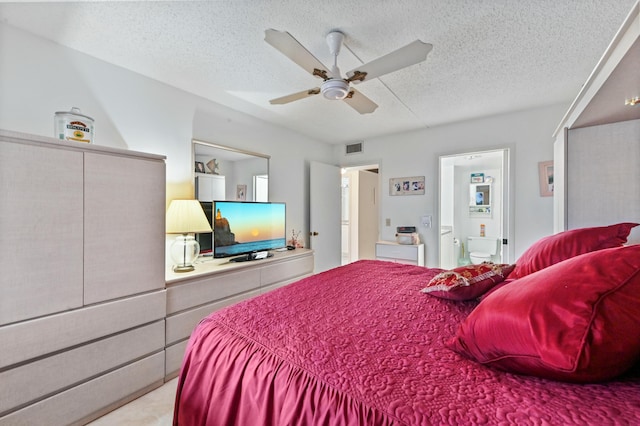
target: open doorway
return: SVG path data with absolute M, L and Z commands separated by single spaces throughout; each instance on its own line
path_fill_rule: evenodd
M 268 202 L 268 182 L 269 178 L 267 174 L 263 174 L 259 175 L 253 175 L 253 188 L 254 194 L 253 200 L 260 202 Z
M 367 166 L 348 167 L 342 169 L 341 184 L 341 197 L 342 201 L 341 220 L 341 261 L 343 265 L 362 259 L 375 259 L 375 244 L 379 238 L 379 182 L 378 165 L 365 165 Z
M 440 268 L 450 269 L 461 265 L 491 261 L 495 263 L 510 263 L 513 256 L 510 243 L 510 189 L 509 148 L 496 150 L 441 156 L 440 163 Z M 469 251 L 469 243 L 473 245 Z M 482 248 L 475 251 L 475 247 Z

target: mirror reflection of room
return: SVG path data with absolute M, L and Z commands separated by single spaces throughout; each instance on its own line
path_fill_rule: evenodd
M 491 197 L 491 185 L 486 183 L 470 183 L 469 197 L 469 211 L 471 216 L 490 216 L 491 212 L 491 206 L 492 202 Z
M 194 164 L 194 182 L 195 198 L 201 201 L 225 200 L 234 201 L 268 201 L 268 175 L 269 156 L 256 153 L 247 152 L 203 141 L 193 140 Z
M 490 205 L 490 185 L 475 185 L 475 187 L 473 190 L 474 196 L 471 201 L 477 206 L 486 206 Z

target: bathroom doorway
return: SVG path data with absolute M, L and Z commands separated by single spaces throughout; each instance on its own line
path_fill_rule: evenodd
M 513 248 L 511 219 L 512 203 L 510 193 L 511 170 L 509 148 L 450 155 L 440 156 L 440 213 L 440 268 L 451 269 L 471 262 L 468 247 L 468 238 L 482 236 L 492 240 L 488 259 L 496 263 L 511 263 L 513 258 Z

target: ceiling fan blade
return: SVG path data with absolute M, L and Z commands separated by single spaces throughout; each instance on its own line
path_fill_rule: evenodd
M 270 104 L 274 105 L 278 105 L 285 104 L 298 100 L 306 98 L 320 93 L 320 88 L 316 87 L 316 88 L 311 89 L 292 94 L 278 98 L 270 100 Z
M 311 74 L 323 78 L 321 74 L 319 75 L 315 70 L 327 72 L 328 68 L 323 64 L 289 33 L 285 31 L 280 31 L 268 28 L 265 32 L 265 41 L 271 45 L 301 67 Z
M 367 97 L 360 92 L 352 88 L 350 92 L 350 95 L 343 99 L 347 104 L 353 108 L 358 112 L 362 114 L 372 113 L 378 106 L 377 104 Z
M 357 83 L 370 80 L 415 64 L 424 61 L 431 50 L 433 45 L 417 40 L 408 45 L 354 69 L 346 74 L 350 82 Z

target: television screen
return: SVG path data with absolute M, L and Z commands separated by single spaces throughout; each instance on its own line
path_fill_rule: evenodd
M 238 255 L 281 248 L 286 247 L 286 203 L 229 201 L 214 201 L 212 211 L 213 221 L 214 257 L 218 258 Z

